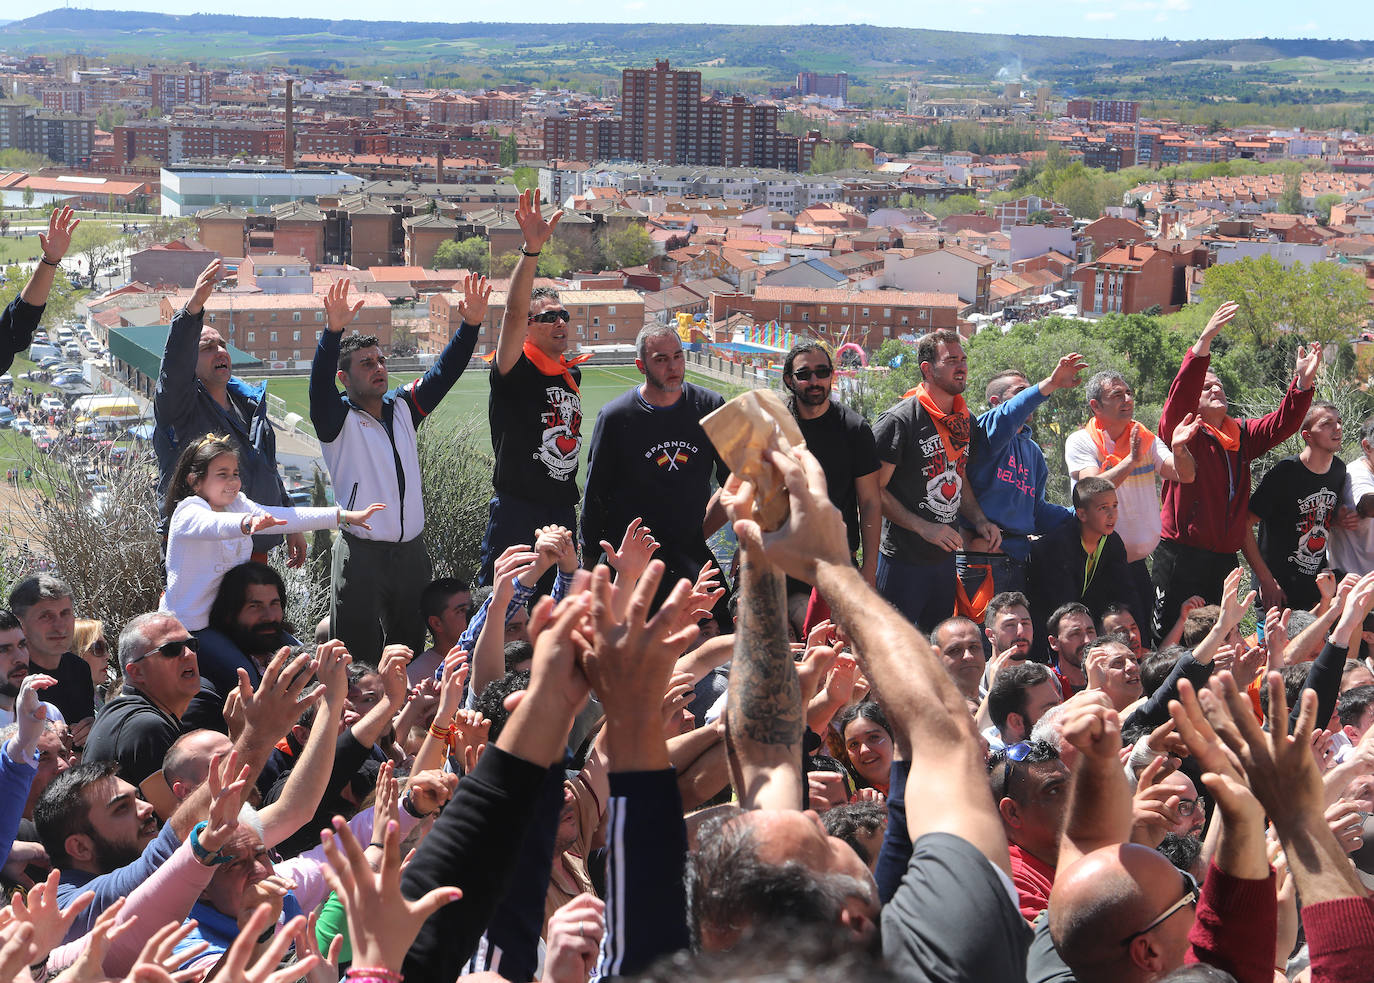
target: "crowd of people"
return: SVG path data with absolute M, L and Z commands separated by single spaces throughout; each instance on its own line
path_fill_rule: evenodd
M 810 342 L 788 352 L 782 377 L 790 420 L 732 471 L 700 423 L 725 400 L 687 378 L 677 333 L 649 327 L 636 340 L 641 382 L 598 413 L 581 490 L 581 378 L 558 293 L 532 284 L 537 258 L 560 219 L 525 192 L 515 215 L 524 236 L 488 377 L 495 472 L 480 569 L 470 578 L 431 578 L 416 434 L 469 364 L 492 287 L 479 275 L 464 282 L 461 327 L 421 379 L 392 387 L 378 338 L 345 331 L 359 310 L 346 280 L 331 288 L 310 382 L 310 409 L 339 505 L 294 509 L 281 486 L 264 390 L 232 377 L 225 340 L 202 314 L 222 267 L 211 263 L 170 328 L 154 407 L 168 583 L 160 607 L 111 628 L 87 619 L 57 569 L 15 583 L 0 614 L 0 875 L 12 895 L 0 915 L 0 981 L 385 981 L 665 979 L 1139 983 L 1201 981 L 1349 983 L 1374 977 L 1374 850 L 1364 840 L 1374 805 L 1374 669 L 1362 647 L 1374 637 L 1374 420 L 1362 426 L 1362 456 L 1342 464 L 1340 411 L 1312 398 L 1322 353 L 1303 348 L 1281 405 L 1261 419 L 1233 419 L 1209 347 L 1236 309 L 1223 304 L 1183 361 L 1154 434 L 1135 418 L 1129 379 L 1070 352 L 1038 383 L 1012 367 L 993 376 L 977 417 L 963 398 L 969 368 L 959 335 L 935 331 L 916 346 L 923 382 L 871 425 L 838 398 L 830 352 Z M 269 549 L 302 563 L 307 530 L 336 529 L 329 618 L 298 630 Z M 0 317 L 0 353 L 23 351 L 75 221 L 55 213 L 35 280 Z M 1052 475 L 1030 421 L 1053 392 L 1082 386 L 1092 421 L 1065 441 L 1066 475 Z M 1305 449 L 1269 469 L 1252 493 L 1251 462 L 1297 432 Z M 739 547 L 722 571 L 706 541 L 729 522 Z M 1054 479 L 1072 481 L 1072 509 L 1048 501 Z M 1243 591 L 1242 551 L 1257 591 Z

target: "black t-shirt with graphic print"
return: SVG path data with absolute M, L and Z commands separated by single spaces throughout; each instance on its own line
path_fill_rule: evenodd
M 544 376 L 523 353 L 509 371 L 502 374 L 493 362 L 490 374 L 489 423 L 495 460 L 493 482 L 495 492 L 550 506 L 573 506 L 578 498 L 576 478 L 580 452 L 582 411 L 579 393 L 563 376 Z M 580 383 L 580 370 L 573 366 L 570 374 Z
M 699 420 L 725 403 L 715 391 L 684 382 L 681 398 L 670 407 L 655 407 L 644 401 L 637 386 L 605 405 L 597 417 L 591 443 L 582 519 L 583 542 L 589 555 L 595 555 L 597 544 L 604 539 L 616 547 L 631 520 L 641 517 L 664 548 L 660 557 L 669 563 L 669 553 L 696 557 L 702 554 L 702 520 L 712 493 L 712 475 L 723 484 L 729 471 L 700 425 Z
M 949 462 L 940 432 L 917 398 L 913 396 L 901 401 L 883 413 L 873 427 L 878 454 L 882 461 L 896 465 L 886 489 L 904 506 L 920 518 L 939 524 L 955 526 L 963 492 L 965 471 L 976 450 L 980 431 L 975 420 L 971 420 L 970 446 L 961 461 Z M 905 563 L 932 564 L 945 560 L 949 554 L 920 536 L 885 519 L 881 547 L 883 554 Z
M 1251 496 L 1249 508 L 1259 519 L 1258 543 L 1261 555 L 1286 596 L 1286 605 L 1292 609 L 1310 608 L 1320 600 L 1314 577 L 1326 566 L 1326 551 L 1330 530 L 1342 497 L 1346 475 L 1346 465 L 1337 457 L 1325 474 L 1314 474 L 1295 456 L 1282 459 L 1266 473 Z

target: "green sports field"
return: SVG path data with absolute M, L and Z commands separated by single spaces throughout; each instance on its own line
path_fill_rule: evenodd
M 489 386 L 487 372 L 470 370 L 460 378 L 426 426 L 452 427 L 461 423 L 478 428 L 484 434 L 488 432 L 487 405 Z M 585 474 L 586 456 L 595 419 L 601 408 L 614 398 L 643 380 L 633 365 L 609 367 L 583 367 L 580 387 L 584 422 L 582 429 L 584 439 L 582 451 Z M 275 377 L 268 380 L 268 392 L 283 400 L 287 410 L 309 419 L 308 396 L 308 377 Z M 736 391 L 728 384 L 689 372 L 689 381 L 715 390 L 728 397 Z M 415 374 L 394 373 L 390 381 L 394 386 L 415 379 Z M 256 383 L 264 381 L 258 378 L 249 380 Z

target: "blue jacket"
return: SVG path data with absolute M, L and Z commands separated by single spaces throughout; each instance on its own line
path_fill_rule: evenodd
M 9 750 L 9 740 L 0 745 L 0 863 L 7 859 L 17 835 L 23 812 L 36 772 L 35 767 L 21 760 L 11 757 Z
M 292 505 L 277 471 L 275 433 L 267 416 L 266 383 L 255 387 L 233 376 L 227 385 L 231 396 L 247 402 L 253 410 L 246 430 L 235 414 L 227 413 L 195 376 L 204 313 L 190 314 L 184 307 L 173 316 L 161 363 L 158 384 L 154 400 L 155 428 L 153 442 L 159 469 L 158 497 L 160 505 L 178 458 L 185 447 L 208 433 L 229 434 L 238 448 L 242 491 L 252 501 L 269 506 Z M 264 552 L 283 541 L 281 535 L 254 536 L 254 551 Z
M 1004 534 L 1003 551 L 1017 560 L 1029 560 L 1030 545 L 1025 537 L 1032 534 L 1042 535 L 1054 530 L 1075 515 L 1070 509 L 1046 502 L 1045 491 L 1049 477 L 1047 463 L 1026 422 L 1035 409 L 1047 400 L 1035 384 L 1015 396 L 993 407 L 978 417 L 983 443 L 972 459 L 968 474 L 969 483 L 984 514 L 1001 528 Z

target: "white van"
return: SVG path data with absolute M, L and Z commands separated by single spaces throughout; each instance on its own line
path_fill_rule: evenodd
M 46 357 L 55 357 L 59 358 L 63 357 L 63 353 L 58 346 L 50 343 L 43 343 L 35 342 L 30 346 L 28 358 L 32 361 L 37 362 Z

